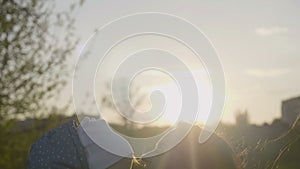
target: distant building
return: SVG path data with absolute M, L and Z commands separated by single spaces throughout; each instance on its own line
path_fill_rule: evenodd
M 290 125 L 292 125 L 295 121 L 297 117 L 300 113 L 300 97 L 296 97 L 296 98 L 289 99 L 282 102 L 282 121 Z

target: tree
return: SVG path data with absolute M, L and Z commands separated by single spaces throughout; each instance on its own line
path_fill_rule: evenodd
M 26 117 L 36 115 L 45 110 L 45 100 L 51 98 L 57 90 L 61 89 L 64 85 L 67 72 L 66 60 L 71 54 L 77 42 L 73 35 L 74 29 L 73 25 L 74 19 L 68 13 L 78 6 L 76 1 L 70 7 L 69 11 L 55 11 L 55 1 L 19 0 L 0 0 L 0 120 L 10 119 L 20 115 Z M 56 32 L 62 32 L 60 35 Z M 81 0 L 79 4 L 83 4 Z
M 146 95 L 142 92 L 142 88 L 133 85 L 130 89 L 130 91 L 128 91 L 127 86 L 120 82 L 119 85 L 118 91 L 113 91 L 118 93 L 122 98 L 124 100 L 122 101 L 118 104 L 118 109 L 123 112 L 123 114 L 127 116 L 125 117 L 120 115 L 120 118 L 125 128 L 131 129 L 135 126 L 134 122 L 126 118 L 126 117 L 130 117 L 132 118 L 137 113 L 136 108 L 141 107 L 145 101 L 146 103 Z M 102 97 L 101 101 L 103 106 L 110 109 L 114 111 L 117 111 L 116 106 L 113 100 L 112 95 L 110 88 L 110 86 L 107 82 L 106 86 L 108 93 L 104 94 Z M 129 106 L 125 100 L 128 97 L 126 92 L 128 92 L 129 97 L 130 99 L 131 105 L 130 104 Z M 131 109 L 131 106 L 134 108 L 135 109 Z

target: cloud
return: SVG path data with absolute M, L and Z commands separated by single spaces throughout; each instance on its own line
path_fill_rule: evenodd
M 249 69 L 245 71 L 246 74 L 250 76 L 261 78 L 273 78 L 285 75 L 289 73 L 291 71 L 288 69 Z
M 289 31 L 288 28 L 284 27 L 259 27 L 261 28 L 256 28 L 255 32 L 257 32 L 255 33 L 261 36 L 269 36 L 277 34 L 281 34 L 286 33 Z

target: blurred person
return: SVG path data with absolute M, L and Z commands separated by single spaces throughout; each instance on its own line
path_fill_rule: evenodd
M 159 155 L 147 158 L 140 159 L 120 157 L 104 150 L 92 141 L 83 130 L 82 125 L 90 125 L 89 130 L 94 130 L 99 132 L 99 127 L 101 127 L 100 131 L 105 135 L 108 124 L 103 120 L 88 120 L 84 119 L 80 126 L 76 126 L 73 120 L 46 133 L 32 145 L 28 161 L 28 168 L 31 169 L 52 168 L 59 169 L 65 169 L 69 168 L 74 169 L 100 169 L 104 168 L 115 169 L 138 168 L 157 169 L 212 169 L 236 169 L 234 154 L 229 145 L 214 133 L 209 140 L 203 144 L 199 144 L 198 140 L 201 129 L 195 125 L 185 138 L 180 143 L 170 150 Z M 126 150 L 126 145 L 119 136 L 115 135 L 113 141 L 124 146 Z M 176 128 L 180 128 L 183 126 L 180 122 Z

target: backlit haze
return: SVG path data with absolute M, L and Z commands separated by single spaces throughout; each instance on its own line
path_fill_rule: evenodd
M 209 0 L 201 1 L 176 1 L 172 0 L 160 1 L 127 1 L 105 0 L 101 1 L 93 0 L 87 0 L 79 11 L 75 12 L 77 34 L 80 38 L 80 42 L 74 55 L 70 60 L 70 66 L 74 66 L 80 50 L 85 42 L 97 28 L 112 20 L 128 14 L 147 11 L 168 13 L 183 17 L 201 29 L 214 45 L 219 54 L 224 70 L 226 82 L 226 99 L 223 122 L 234 122 L 235 112 L 247 109 L 252 123 L 261 124 L 265 122 L 270 122 L 275 118 L 280 117 L 280 108 L 282 100 L 295 96 L 300 95 L 300 66 L 300 31 L 300 0 L 264 1 L 255 0 L 251 1 L 213 1 Z M 106 65 L 97 77 L 100 94 L 102 83 L 106 77 L 108 80 L 111 76 L 109 67 L 113 67 L 113 63 L 127 51 L 145 46 L 153 41 L 158 46 L 168 48 L 173 51 L 190 66 L 202 89 L 202 95 L 207 96 L 207 100 L 202 100 L 205 106 L 201 107 L 199 121 L 205 120 L 211 101 L 211 88 L 209 79 L 206 71 L 200 62 L 195 62 L 191 53 L 170 40 L 159 37 L 144 37 L 130 40 L 111 52 Z M 178 106 L 175 94 L 177 90 L 171 79 L 162 74 L 155 72 L 145 72 L 143 77 L 137 77 L 135 83 L 141 85 L 148 79 L 147 87 L 143 90 L 161 89 L 171 94 L 168 103 L 173 103 L 169 110 L 177 110 Z M 61 103 L 71 97 L 71 78 L 66 88 L 61 94 Z M 166 115 L 164 122 L 169 123 L 176 119 L 176 113 Z M 62 9 L 67 5 L 68 1 L 58 3 Z M 148 103 L 141 107 L 147 109 Z M 185 73 L 174 69 L 178 73 Z M 73 107 L 69 113 L 74 112 Z

